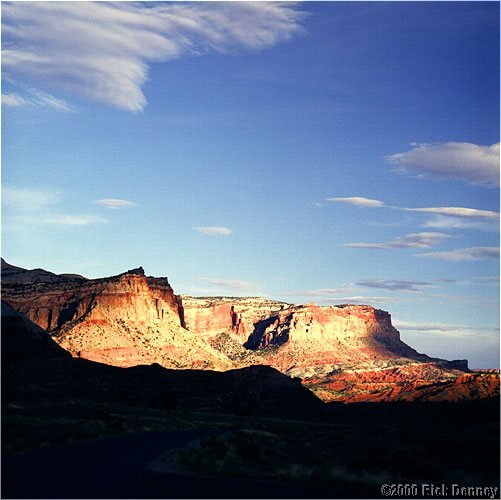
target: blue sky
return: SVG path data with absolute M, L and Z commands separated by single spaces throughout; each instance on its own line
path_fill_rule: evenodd
M 471 367 L 499 367 L 499 4 L 495 2 L 441 2 L 165 3 L 2 2 L 2 256 L 18 266 L 102 277 L 142 265 L 149 275 L 168 276 L 176 292 L 197 295 L 259 295 L 299 303 L 367 303 L 389 311 L 404 340 L 422 352 L 448 358 L 469 358 Z

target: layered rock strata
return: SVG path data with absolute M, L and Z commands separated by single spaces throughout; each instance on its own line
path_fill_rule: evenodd
M 419 353 L 400 340 L 399 332 L 392 326 L 390 314 L 370 306 L 348 305 L 321 307 L 312 304 L 294 305 L 261 298 L 207 297 L 176 296 L 167 279 L 147 277 L 141 267 L 113 277 L 89 280 L 77 275 L 56 275 L 40 269 L 28 271 L 2 262 L 3 300 L 50 333 L 57 342 L 74 356 L 122 367 L 156 363 L 168 368 L 192 368 L 224 370 L 255 365 L 268 365 L 292 377 L 299 377 L 308 388 L 324 401 L 340 401 L 347 402 L 427 399 L 445 400 L 486 397 L 499 391 L 499 374 L 473 374 L 468 380 L 463 377 L 469 372 L 466 360 L 447 361 L 433 358 Z
M 59 277 L 49 272 L 47 278 L 39 273 L 40 280 L 36 282 L 25 282 L 25 273 L 21 273 L 20 283 L 11 279 L 3 284 L 3 300 L 51 334 L 56 341 L 75 356 L 119 366 L 156 363 L 175 368 L 203 368 L 226 369 L 233 366 L 229 360 L 201 340 L 188 333 L 184 326 L 184 313 L 181 298 L 174 294 L 167 278 L 146 277 L 141 267 L 116 276 L 100 279 L 86 279 L 78 277 Z

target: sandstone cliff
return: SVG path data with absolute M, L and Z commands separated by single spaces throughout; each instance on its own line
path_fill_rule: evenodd
M 399 332 L 392 326 L 390 314 L 370 306 L 348 305 L 321 307 L 312 304 L 296 305 L 259 298 L 206 297 L 176 296 L 166 278 L 146 277 L 142 267 L 113 277 L 93 280 L 74 275 L 57 275 L 41 270 L 28 271 L 3 263 L 3 300 L 50 333 L 57 342 L 75 356 L 122 367 L 156 363 L 168 368 L 194 368 L 224 370 L 255 365 L 268 365 L 292 377 L 299 377 L 308 388 L 325 401 L 382 401 L 396 399 L 436 399 L 438 393 L 447 394 L 447 398 L 452 399 L 461 393 L 465 397 L 484 397 L 499 388 L 499 375 L 476 376 L 455 388 L 448 387 L 469 371 L 466 360 L 447 361 L 431 358 L 416 351 L 400 340 Z
M 130 366 L 156 362 L 168 367 L 191 367 L 226 369 L 233 365 L 226 358 L 196 337 L 188 333 L 184 327 L 184 316 L 181 298 L 174 294 L 166 278 L 146 277 L 141 267 L 113 277 L 89 280 L 83 278 L 37 273 L 39 279 L 35 282 L 25 281 L 25 273 L 21 273 L 21 283 L 11 279 L 3 284 L 3 300 L 41 327 L 48 331 L 59 344 L 76 356 L 120 366 Z
M 468 390 L 450 388 L 468 369 L 466 360 L 449 361 L 433 358 L 419 353 L 401 341 L 399 332 L 392 326 L 390 313 L 369 306 L 347 305 L 320 307 L 312 304 L 293 305 L 254 298 L 212 298 L 196 299 L 182 297 L 187 318 L 205 318 L 201 321 L 191 321 L 191 332 L 207 337 L 207 342 L 239 365 L 258 364 L 270 365 L 291 376 L 300 377 L 305 385 L 324 401 L 341 401 L 346 402 L 426 399 L 435 400 L 451 400 L 466 397 L 485 397 L 499 393 L 498 377 L 475 378 Z M 253 327 L 249 335 L 249 329 L 230 331 L 230 306 L 245 317 L 252 318 Z
M 274 301 L 258 297 L 239 298 L 229 297 L 194 297 L 187 295 L 181 296 L 185 312 L 185 321 L 187 329 L 198 336 L 207 337 L 226 331 L 231 327 L 231 306 L 236 307 L 235 311 L 238 315 L 239 326 L 238 331 L 240 337 L 245 341 L 254 332 L 254 324 L 277 313 L 290 305 L 286 303 Z

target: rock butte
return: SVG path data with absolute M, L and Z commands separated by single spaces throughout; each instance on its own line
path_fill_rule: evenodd
M 254 365 L 269 365 L 288 375 L 301 378 L 304 385 L 325 401 L 349 402 L 399 400 L 455 400 L 486 397 L 499 394 L 499 373 L 469 372 L 466 360 L 446 361 L 420 354 L 400 340 L 399 332 L 392 326 L 390 314 L 366 305 L 347 305 L 320 307 L 312 304 L 294 305 L 260 298 L 196 297 L 175 295 L 167 278 L 146 277 L 143 268 L 133 269 L 117 276 L 99 279 L 86 279 L 77 275 L 56 275 L 40 269 L 30 271 L 9 265 L 2 258 L 3 301 L 49 332 L 56 342 L 74 356 L 122 367 L 157 363 L 167 368 L 226 370 Z M 238 331 L 232 330 L 230 313 L 232 305 L 240 317 Z

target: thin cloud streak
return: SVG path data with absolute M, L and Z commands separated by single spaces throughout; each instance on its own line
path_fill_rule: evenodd
M 57 98 L 50 94 L 42 91 L 32 90 L 29 94 L 24 97 L 16 93 L 12 93 L 2 94 L 2 105 L 9 107 L 22 107 L 27 108 L 31 107 L 38 108 L 46 108 L 67 113 L 75 113 L 76 109 L 74 108 L 65 101 L 61 99 Z
M 259 285 L 255 283 L 236 279 L 224 279 L 201 277 L 199 277 L 195 280 L 203 282 L 209 285 L 215 289 L 221 291 L 236 293 L 256 293 L 259 289 Z
M 493 283 L 499 284 L 500 280 L 499 276 L 482 276 L 471 279 L 471 282 L 476 284 L 480 284 Z
M 381 207 L 385 205 L 383 201 L 362 197 L 335 197 L 333 198 L 326 198 L 326 201 L 335 202 L 339 202 L 354 205 L 360 207 Z
M 432 258 L 456 262 L 490 259 L 495 259 L 499 258 L 499 247 L 472 247 L 470 248 L 463 248 L 450 251 L 434 252 L 416 254 L 416 256 L 421 257 Z
M 341 296 L 355 292 L 355 289 L 352 287 L 345 287 L 341 288 L 334 288 L 336 289 L 328 288 L 324 288 L 313 290 L 297 291 L 287 292 L 283 295 L 291 296 L 310 297 L 337 297 Z
M 351 304 L 364 305 L 402 302 L 406 300 L 401 297 L 381 297 L 358 295 L 357 292 L 361 291 L 352 285 L 344 287 L 331 289 L 326 288 L 311 290 L 286 292 L 281 294 L 280 297 L 294 297 L 308 301 L 314 299 L 318 304 L 329 305 Z
M 288 40 L 302 32 L 301 21 L 305 16 L 295 4 L 277 2 L 165 3 L 142 4 L 129 2 L 12 2 L 2 4 L 3 38 L 2 65 L 6 73 L 20 79 L 31 80 L 128 111 L 142 111 L 148 103 L 142 89 L 148 78 L 149 65 L 156 62 L 171 61 L 182 57 L 199 56 L 211 53 L 235 54 L 242 51 L 259 51 Z
M 499 212 L 466 207 L 421 207 L 413 208 L 388 205 L 384 201 L 361 197 L 334 197 L 332 198 L 327 198 L 326 201 L 350 204 L 358 207 L 385 208 L 409 212 L 415 212 L 428 214 L 432 214 L 433 218 L 425 222 L 422 227 L 426 228 L 445 229 L 471 229 L 489 231 L 499 231 Z
M 29 102 L 21 96 L 17 94 L 13 93 L 8 93 L 6 94 L 2 93 L 1 97 L 1 101 L 2 105 L 4 105 L 8 107 L 21 107 L 25 106 L 29 104 Z
M 476 327 L 460 325 L 455 325 L 440 323 L 435 323 L 399 321 L 394 319 L 393 322 L 393 326 L 399 330 L 415 332 L 429 332 L 433 334 L 440 334 L 458 336 L 473 336 L 479 334 L 486 334 L 499 332 L 499 328 L 481 327 Z
M 130 208 L 137 207 L 137 203 L 131 201 L 120 199 L 109 198 L 105 199 L 101 199 L 94 202 L 96 204 L 112 210 L 118 210 L 126 208 Z
M 8 217 L 7 222 L 11 225 L 30 225 L 41 226 L 45 225 L 66 226 L 85 226 L 97 224 L 110 223 L 108 219 L 96 215 L 62 214 L 48 214 L 50 215 L 30 216 L 18 216 Z
M 380 243 L 350 243 L 343 245 L 352 248 L 375 249 L 396 249 L 419 248 L 429 248 L 442 242 L 447 239 L 453 237 L 447 234 L 436 232 L 423 232 L 419 233 L 412 233 L 398 237 L 391 241 Z
M 101 216 L 90 214 L 72 214 L 62 210 L 59 206 L 63 200 L 63 195 L 54 189 L 32 188 L 19 188 L 12 186 L 2 186 L 2 204 L 10 210 L 3 217 L 8 228 L 14 228 L 28 225 L 37 226 L 47 225 L 66 226 L 85 226 L 97 224 L 108 223 L 109 220 Z
M 441 229 L 463 229 L 480 230 L 488 232 L 499 232 L 499 222 L 492 220 L 480 220 L 451 217 L 438 215 L 422 224 L 422 228 Z
M 393 291 L 397 291 L 420 292 L 422 288 L 427 288 L 435 286 L 432 283 L 423 281 L 405 280 L 366 280 L 356 282 L 355 285 L 367 288 L 384 289 Z
M 230 236 L 233 232 L 232 230 L 226 227 L 222 226 L 203 226 L 201 227 L 193 227 L 192 230 L 196 231 L 202 234 L 210 236 Z
M 338 298 L 327 298 L 319 300 L 319 304 L 332 305 L 342 305 L 346 304 L 361 305 L 365 305 L 374 306 L 374 304 L 387 304 L 405 302 L 403 301 L 407 300 L 400 297 L 392 297 L 370 296 L 342 296 Z
M 24 188 L 18 188 L 11 186 L 2 186 L 2 203 L 14 209 L 27 212 L 34 211 L 38 211 L 57 204 L 61 201 L 61 196 L 56 192 L 48 189 Z
M 402 210 L 416 212 L 429 213 L 453 217 L 472 219 L 486 219 L 493 220 L 498 219 L 500 214 L 498 212 L 483 210 L 461 207 L 427 207 L 423 208 L 402 208 Z

